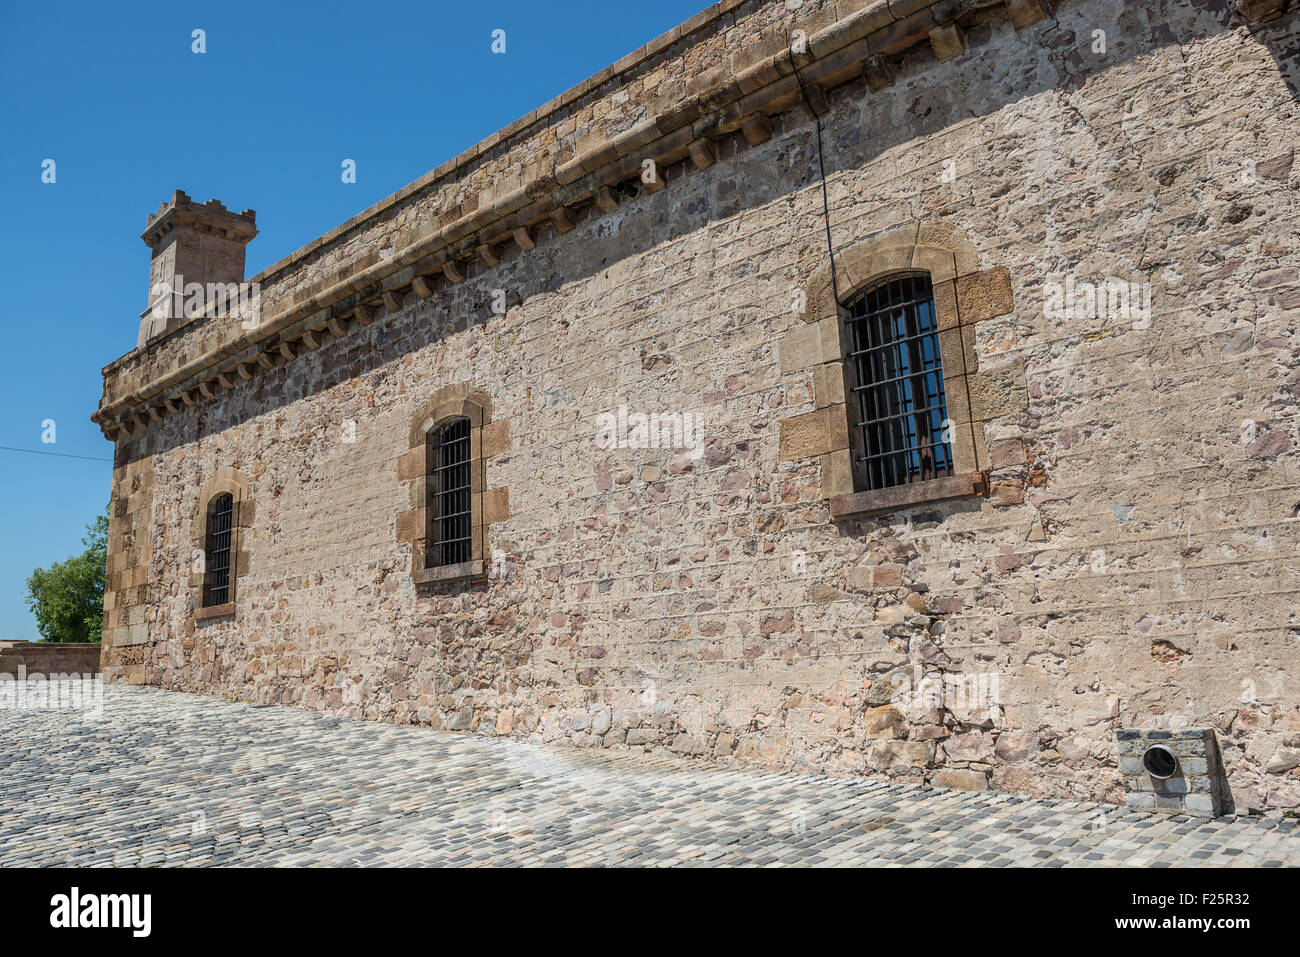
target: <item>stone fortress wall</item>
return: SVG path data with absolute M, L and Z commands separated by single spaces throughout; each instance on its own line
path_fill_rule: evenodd
M 262 286 L 257 324 L 211 314 L 173 323 L 107 368 L 98 420 L 116 444 L 103 671 L 121 680 L 384 720 L 606 748 L 661 748 L 714 761 L 1122 802 L 1118 729 L 1213 727 L 1236 808 L 1278 814 L 1300 804 L 1300 698 L 1291 679 L 1296 647 L 1300 246 L 1293 166 L 1300 17 L 1280 3 L 834 1 L 788 5 L 750 0 L 712 8 L 252 279 Z M 940 347 L 962 370 L 959 458 L 976 480 L 962 495 L 867 512 L 851 507 L 815 117 L 819 117 L 839 293 L 890 270 L 926 268 L 949 326 Z M 421 583 L 412 568 L 416 500 L 411 438 L 431 404 L 469 397 L 490 405 L 477 427 L 483 577 L 470 584 Z M 235 610 L 225 618 L 198 615 L 193 555 L 206 492 L 222 481 L 241 492 Z M 152 246 L 247 236 L 252 221 L 178 194 L 151 222 Z M 698 416 L 700 442 L 674 450 L 600 441 L 601 427 L 620 412 Z M 1130 310 L 1074 308 L 1087 286 L 1117 282 L 1133 293 Z

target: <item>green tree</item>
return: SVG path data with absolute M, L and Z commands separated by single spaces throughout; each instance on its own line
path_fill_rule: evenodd
M 87 527 L 84 552 L 44 569 L 36 569 L 27 582 L 27 604 L 36 619 L 38 630 L 44 641 L 61 642 L 97 642 L 101 640 L 103 615 L 103 597 L 105 584 L 108 518 L 106 512 Z

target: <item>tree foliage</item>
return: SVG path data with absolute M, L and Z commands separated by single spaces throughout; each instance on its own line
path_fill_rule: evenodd
M 106 512 L 87 527 L 87 534 L 83 539 L 85 551 L 62 562 L 58 562 L 45 569 L 36 569 L 27 581 L 27 604 L 36 619 L 38 630 L 44 641 L 61 642 L 97 642 L 101 640 L 103 615 L 103 598 L 105 583 L 108 518 Z

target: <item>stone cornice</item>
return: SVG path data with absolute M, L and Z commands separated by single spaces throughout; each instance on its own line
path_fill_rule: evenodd
M 691 78 L 685 96 L 668 109 L 547 168 L 514 191 L 470 212 L 454 208 L 396 229 L 394 255 L 378 260 L 369 255 L 311 288 L 296 291 L 285 306 L 259 324 L 118 400 L 103 403 L 92 417 L 111 439 L 120 431 L 130 435 L 167 414 L 293 359 L 378 318 L 380 311 L 398 312 L 411 292 L 423 299 L 435 294 L 435 279 L 454 286 L 465 280 L 469 260 L 491 269 L 499 262 L 495 250 L 509 243 L 526 253 L 536 247 L 535 225 L 548 221 L 560 234 L 573 227 L 568 209 L 590 203 L 604 213 L 618 207 L 620 183 L 640 179 L 643 160 L 653 159 L 660 170 L 688 158 L 696 169 L 708 169 L 718 158 L 713 142 L 740 131 L 754 144 L 771 136 L 770 116 L 809 104 L 819 113 L 825 106 L 825 91 L 863 76 L 872 91 L 892 83 L 891 59 L 926 42 L 942 60 L 965 52 L 962 19 L 1002 5 L 1018 30 L 1045 19 L 1040 0 L 840 0 L 840 8 L 852 10 L 795 43 L 758 56 L 732 54 L 728 64 Z M 713 7 L 451 161 L 249 281 L 265 283 L 321 245 L 371 220 L 400 200 L 450 177 L 493 147 L 539 123 L 567 104 L 740 5 L 731 1 Z M 106 377 L 122 364 L 154 346 L 154 341 L 104 369 Z M 645 190 L 652 194 L 666 185 L 659 181 Z

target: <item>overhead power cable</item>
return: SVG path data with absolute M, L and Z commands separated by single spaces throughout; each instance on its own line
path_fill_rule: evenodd
M 0 446 L 0 450 L 7 451 L 60 457 L 105 462 L 113 462 L 112 458 L 95 457 L 48 451 L 2 446 Z

